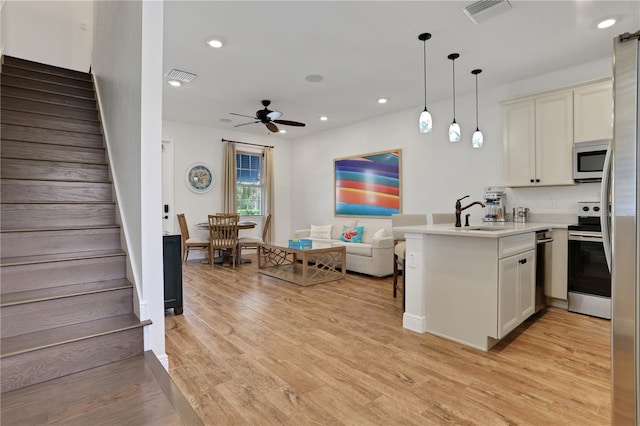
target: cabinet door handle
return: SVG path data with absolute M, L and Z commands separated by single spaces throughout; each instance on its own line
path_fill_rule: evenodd
M 534 179 L 530 179 L 530 182 L 533 183 L 534 183 Z
M 539 183 L 540 181 L 540 179 L 536 179 L 536 183 Z
M 519 261 L 520 264 L 524 264 L 527 263 L 527 259 L 525 258 L 521 259 Z

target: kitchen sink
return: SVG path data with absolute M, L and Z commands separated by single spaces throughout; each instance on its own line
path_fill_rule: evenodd
M 503 231 L 508 229 L 510 229 L 506 227 L 484 226 L 469 226 L 471 227 L 452 228 L 455 230 L 477 231 Z

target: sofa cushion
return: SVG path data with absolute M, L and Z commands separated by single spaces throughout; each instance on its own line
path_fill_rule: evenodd
M 365 243 L 371 243 L 373 239 L 374 234 L 380 229 L 385 229 L 388 235 L 392 235 L 391 221 L 361 221 L 359 220 L 356 224 L 360 226 L 364 226 L 362 242 Z
M 327 225 L 311 225 L 309 236 L 309 238 L 316 239 L 332 239 L 331 237 L 332 225 L 331 224 Z
M 333 220 L 326 221 L 324 225 L 332 224 L 331 239 L 335 240 L 339 240 L 341 235 L 342 230 L 344 226 L 352 227 L 356 226 L 356 219 L 331 219 Z
M 340 240 L 344 242 L 361 243 L 362 241 L 363 226 L 358 226 L 350 227 L 345 225 L 342 229 L 340 236 Z
M 371 244 L 361 243 L 354 243 L 344 242 L 339 242 L 334 245 L 343 245 L 346 249 L 346 253 L 350 255 L 355 255 L 360 256 L 371 257 L 373 254 L 373 252 Z

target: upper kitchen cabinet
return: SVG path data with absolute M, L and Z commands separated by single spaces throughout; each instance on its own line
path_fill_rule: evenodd
M 578 88 L 574 92 L 574 140 L 576 143 L 607 139 L 612 139 L 613 98 L 611 81 L 607 81 Z
M 572 176 L 573 112 L 573 91 L 563 91 L 543 96 L 505 103 L 504 108 L 504 160 L 506 185 L 511 187 L 569 185 L 574 184 Z

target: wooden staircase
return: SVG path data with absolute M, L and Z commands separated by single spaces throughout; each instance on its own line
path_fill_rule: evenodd
M 1 393 L 143 354 L 143 327 L 151 321 L 140 321 L 133 311 L 133 286 L 125 277 L 126 256 L 120 245 L 120 228 L 116 221 L 116 211 L 95 94 L 91 75 L 5 56 L 3 60 L 1 80 L 0 261 L 0 357 Z

